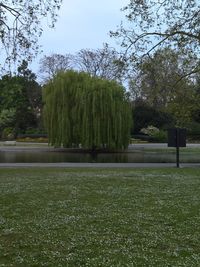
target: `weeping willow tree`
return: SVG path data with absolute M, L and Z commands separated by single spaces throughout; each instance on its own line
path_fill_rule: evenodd
M 123 87 L 115 82 L 92 77 L 88 74 L 84 73 L 80 73 L 73 71 L 59 72 L 45 87 L 43 96 L 45 105 L 44 106 L 44 117 L 50 144 L 56 146 L 71 147 L 77 146 L 80 144 L 85 148 L 91 149 L 106 148 L 119 149 L 126 148 L 129 143 L 131 120 L 131 113 L 129 103 Z

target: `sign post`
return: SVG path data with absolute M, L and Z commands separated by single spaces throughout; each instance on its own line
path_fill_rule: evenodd
M 176 165 L 178 169 L 180 165 L 179 154 L 179 147 L 186 147 L 186 129 L 180 128 L 173 128 L 168 130 L 168 147 L 176 147 Z
M 180 166 L 179 161 L 180 163 L 179 156 L 179 139 L 180 129 L 177 128 L 176 131 L 176 165 L 178 169 Z

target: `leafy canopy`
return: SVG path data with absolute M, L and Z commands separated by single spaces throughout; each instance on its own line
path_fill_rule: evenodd
M 126 148 L 129 143 L 131 116 L 130 107 L 123 87 L 115 82 L 93 77 L 85 73 L 80 73 L 73 71 L 59 72 L 45 87 L 44 92 L 44 115 L 50 144 L 52 145 L 68 147 L 77 146 L 80 144 L 85 148 L 93 149 L 102 148 Z
M 41 88 L 39 84 L 35 80 L 36 76 L 28 68 L 27 62 L 24 61 L 22 65 L 18 69 L 18 75 L 16 76 L 4 75 L 0 80 L 0 134 L 6 127 L 11 127 L 16 134 L 20 132 L 22 133 L 26 131 L 27 128 L 32 127 L 36 127 L 38 118 L 42 104 L 41 97 Z

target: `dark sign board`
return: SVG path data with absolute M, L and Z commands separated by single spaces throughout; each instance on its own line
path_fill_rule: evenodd
M 176 166 L 179 167 L 179 147 L 186 147 L 186 129 L 180 128 L 173 128 L 168 130 L 168 147 L 176 147 Z
M 173 128 L 168 130 L 168 147 L 186 147 L 186 129 L 182 128 Z

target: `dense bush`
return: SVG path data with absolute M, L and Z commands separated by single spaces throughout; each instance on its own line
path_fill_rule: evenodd
M 141 129 L 141 133 L 142 133 L 150 137 L 149 141 L 154 142 L 166 142 L 167 140 L 167 132 L 163 130 L 161 130 L 156 127 L 150 125 L 146 128 Z
M 197 140 L 200 141 L 200 123 L 196 122 L 193 121 L 193 122 L 187 124 L 186 126 L 187 134 L 187 138 L 193 141 Z
M 1 133 L 1 138 L 4 140 L 11 140 L 15 139 L 15 130 L 11 127 L 7 127 L 3 129 Z
M 137 104 L 133 109 L 133 125 L 132 134 L 136 134 L 140 133 L 141 129 L 144 128 L 149 127 L 147 126 L 151 125 L 160 129 L 161 128 L 167 129 L 168 128 L 172 127 L 174 124 L 174 120 L 172 116 L 172 115 L 162 111 L 159 111 L 153 108 L 142 103 L 143 104 Z

